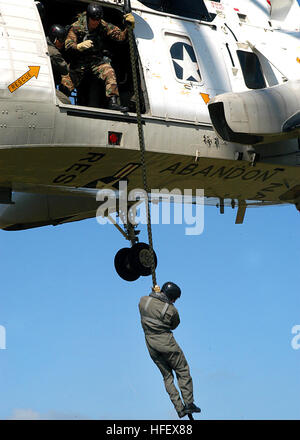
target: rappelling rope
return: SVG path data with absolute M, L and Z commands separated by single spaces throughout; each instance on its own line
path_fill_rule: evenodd
M 146 195 L 145 205 L 146 209 L 147 221 L 147 229 L 151 262 L 151 268 L 153 287 L 157 284 L 156 279 L 156 275 L 154 259 L 153 243 L 151 222 L 151 218 L 149 197 L 149 193 L 150 193 L 147 181 L 147 173 L 145 157 L 145 145 L 143 128 L 141 114 L 141 109 L 139 92 L 138 79 L 136 65 L 136 61 L 135 42 L 134 37 L 133 30 L 130 25 L 127 25 L 128 37 L 129 37 L 130 57 L 131 62 L 134 92 L 136 107 L 136 116 L 137 120 L 140 154 L 142 168 L 143 184 Z

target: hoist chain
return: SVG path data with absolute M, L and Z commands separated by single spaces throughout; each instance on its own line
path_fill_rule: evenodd
M 150 191 L 149 190 L 147 180 L 147 173 L 145 157 L 145 145 L 141 114 L 141 106 L 140 101 L 138 80 L 136 62 L 135 42 L 134 37 L 133 30 L 129 24 L 127 28 L 129 40 L 130 54 L 133 81 L 135 101 L 136 105 L 136 112 L 138 131 L 139 142 L 141 162 L 142 166 L 143 184 L 146 195 L 145 206 L 146 206 L 147 224 L 147 229 L 151 260 L 151 268 L 153 287 L 157 284 L 156 279 L 156 275 L 154 259 L 153 243 L 151 222 L 151 218 L 149 196 Z

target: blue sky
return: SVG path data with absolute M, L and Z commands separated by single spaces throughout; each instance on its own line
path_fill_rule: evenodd
M 165 391 L 160 373 L 151 360 L 146 349 L 137 306 L 140 296 L 150 292 L 151 277 L 141 278 L 136 283 L 127 283 L 116 275 L 113 265 L 114 254 L 127 243 L 112 225 L 101 226 L 93 219 L 68 225 L 18 232 L 0 232 L 1 294 L 0 324 L 7 330 L 7 350 L 0 350 L 0 419 L 17 418 L 50 419 L 71 418 L 104 419 L 177 419 L 176 414 Z M 184 234 L 185 225 L 159 225 L 153 227 L 154 241 L 159 261 L 157 275 L 159 284 L 172 279 L 182 287 L 182 297 L 177 303 L 182 323 L 173 334 L 185 352 L 193 375 L 195 401 L 202 407 L 202 419 L 300 419 L 300 379 L 299 375 L 300 351 L 292 348 L 292 326 L 300 324 L 299 305 L 300 215 L 293 206 L 248 209 L 243 226 L 234 224 L 236 211 L 228 207 L 222 216 L 215 207 L 206 207 L 204 234 L 192 237 Z M 146 240 L 146 231 L 143 225 L 140 240 Z

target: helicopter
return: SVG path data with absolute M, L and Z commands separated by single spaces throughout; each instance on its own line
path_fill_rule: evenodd
M 141 118 L 145 143 L 145 161 L 149 187 L 171 192 L 175 187 L 181 191 L 204 189 L 205 203 L 217 205 L 222 215 L 227 206 L 237 209 L 236 224 L 243 224 L 246 208 L 292 203 L 300 211 L 300 110 L 300 19 L 299 6 L 296 0 L 187 0 L 183 2 L 179 0 L 99 0 L 106 21 L 124 29 L 123 12 L 132 12 L 135 19 L 135 27 L 133 32 Z M 41 18 L 35 0 L 0 0 L 0 228 L 9 231 L 69 223 L 95 217 L 99 204 L 98 191 L 113 191 L 120 200 L 119 184 L 126 181 L 128 191 L 141 187 L 140 141 L 129 43 L 108 43 L 108 49 L 118 80 L 121 102 L 128 107 L 127 113 L 108 109 L 101 83 L 87 73 L 80 86 L 73 92 L 70 103 L 62 102 L 56 89 L 46 39 L 47 33 L 53 22 L 69 27 L 91 2 L 87 0 L 40 0 L 45 8 L 45 16 Z M 118 274 L 128 282 L 150 274 L 149 245 L 139 242 L 137 225 L 127 217 L 134 202 L 129 202 L 125 212 L 120 201 L 104 213 L 109 219 L 114 212 L 123 219 L 124 228 L 116 227 L 132 245 L 117 252 L 115 264 Z

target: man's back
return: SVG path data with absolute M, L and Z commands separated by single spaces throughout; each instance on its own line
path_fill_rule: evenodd
M 54 76 L 55 84 L 58 85 L 61 83 L 61 77 L 62 75 L 66 75 L 69 73 L 69 69 L 67 64 L 62 54 L 50 39 L 47 36 L 48 51 L 50 58 Z
M 140 299 L 139 307 L 141 318 L 142 325 L 145 335 L 154 334 L 169 333 L 173 330 L 179 325 L 180 321 L 179 315 L 177 310 L 174 305 L 159 299 L 151 295 L 149 296 L 145 296 Z

